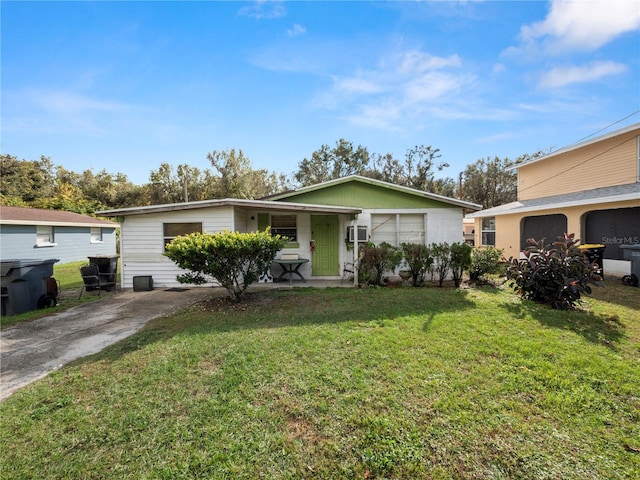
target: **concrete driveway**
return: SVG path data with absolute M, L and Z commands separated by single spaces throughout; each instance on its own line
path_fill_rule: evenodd
M 150 320 L 187 307 L 202 298 L 213 295 L 220 296 L 226 295 L 224 288 L 204 288 L 183 289 L 158 289 L 146 292 L 123 291 L 113 294 L 104 294 L 106 298 L 29 322 L 16 325 L 0 332 L 0 401 L 5 399 L 18 389 L 40 378 L 74 360 L 95 353 L 138 331 Z

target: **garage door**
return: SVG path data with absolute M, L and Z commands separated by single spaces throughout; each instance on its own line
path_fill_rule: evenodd
M 587 214 L 585 220 L 585 241 L 582 243 L 598 243 L 605 244 L 604 258 L 618 260 L 623 258 L 622 252 L 620 251 L 619 246 L 625 244 L 635 244 L 640 243 L 640 207 L 634 207 L 630 208 L 610 209 L 605 210 L 593 211 Z
M 567 219 L 565 215 L 561 214 L 550 214 L 552 215 L 531 216 L 523 218 L 521 222 L 521 249 L 524 250 L 529 246 L 526 241 L 529 238 L 533 238 L 538 241 L 544 238 L 546 244 L 550 244 L 557 240 L 557 237 L 562 236 L 567 232 Z
M 403 243 L 425 243 L 425 218 L 424 214 L 373 214 L 372 218 L 371 239 L 373 243 L 378 244 L 385 242 L 395 245 Z

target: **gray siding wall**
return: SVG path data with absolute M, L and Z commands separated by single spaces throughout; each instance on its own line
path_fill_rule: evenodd
M 53 226 L 55 245 L 43 247 L 36 246 L 36 225 L 0 225 L 0 256 L 1 260 L 18 259 L 34 259 L 38 260 L 59 259 L 59 263 L 66 263 L 87 260 L 89 256 L 106 255 L 116 255 L 116 228 L 102 228 L 102 243 L 91 243 L 90 227 L 75 227 Z

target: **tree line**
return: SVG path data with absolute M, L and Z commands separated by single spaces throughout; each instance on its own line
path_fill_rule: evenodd
M 254 169 L 249 158 L 240 150 L 211 151 L 207 156 L 212 168 L 200 169 L 183 163 L 175 167 L 165 162 L 149 173 L 149 181 L 142 185 L 133 184 L 124 173 L 111 173 L 103 169 L 98 172 L 88 169 L 80 173 L 68 170 L 61 165 L 55 165 L 49 157 L 43 156 L 37 160 L 27 160 L 8 155 L 0 155 L 0 204 L 62 210 L 91 215 L 98 210 L 224 198 L 256 199 L 297 187 L 306 186 L 355 174 L 482 205 L 487 208 L 517 200 L 517 173 L 509 168 L 519 163 L 540 156 L 542 152 L 522 155 L 516 159 L 493 157 L 482 158 L 467 166 L 457 179 L 450 177 L 436 178 L 436 174 L 450 166 L 442 161 L 439 149 L 423 145 L 408 149 L 403 159 L 398 159 L 392 154 L 370 154 L 365 147 L 340 138 L 334 146 L 324 145 L 299 162 L 296 171 L 290 176 L 264 169 Z

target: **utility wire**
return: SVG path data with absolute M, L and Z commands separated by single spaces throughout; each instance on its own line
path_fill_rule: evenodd
M 636 110 L 636 111 L 617 121 L 616 121 L 601 129 L 576 141 L 569 145 L 569 146 L 574 145 L 583 141 L 598 134 L 623 121 L 639 113 L 640 113 L 640 110 Z

